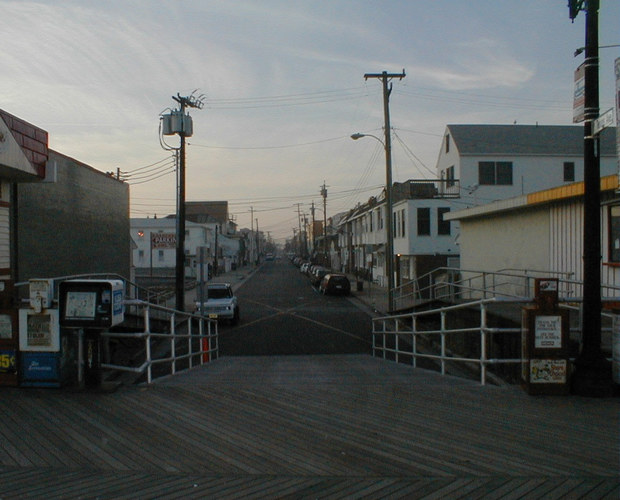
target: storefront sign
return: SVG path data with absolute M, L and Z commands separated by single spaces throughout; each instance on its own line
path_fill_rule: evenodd
M 153 249 L 176 248 L 176 234 L 172 233 L 151 233 L 151 248 Z

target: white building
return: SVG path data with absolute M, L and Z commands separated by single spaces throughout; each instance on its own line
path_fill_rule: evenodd
M 447 181 L 442 185 L 446 191 L 458 193 L 469 205 L 477 205 L 581 181 L 583 180 L 583 126 L 498 125 L 447 125 L 436 167 L 438 178 Z M 617 163 L 615 144 L 615 128 L 609 128 L 601 133 L 601 176 L 616 173 Z
M 582 181 L 565 186 L 553 188 L 448 214 L 448 219 L 460 222 L 461 232 L 459 241 L 463 279 L 480 275 L 478 271 L 493 273 L 500 270 L 516 274 L 525 269 L 532 275 L 541 274 L 568 279 L 572 281 L 583 281 L 583 200 L 584 186 Z M 618 175 L 601 177 L 601 247 L 602 251 L 601 278 L 603 296 L 616 296 L 617 292 L 608 288 L 604 285 L 620 286 L 620 200 L 618 196 Z M 504 277 L 501 291 L 508 294 L 525 295 L 522 279 Z M 582 297 L 582 286 L 574 284 L 565 286 L 562 292 L 573 297 Z M 475 287 L 482 288 L 482 283 L 471 283 Z
M 130 220 L 131 236 L 136 245 L 133 251 L 133 264 L 136 270 L 136 276 L 174 276 L 176 265 L 176 218 L 135 218 Z M 186 221 L 185 248 L 185 277 L 199 278 L 199 254 L 201 246 L 205 248 L 205 261 L 213 266 L 215 242 L 213 231 L 205 225 Z
M 583 180 L 583 126 L 471 125 L 447 125 L 437 163 L 437 180 L 409 181 L 393 186 L 393 229 L 395 264 L 395 282 L 397 286 L 419 278 L 437 267 L 458 267 L 461 219 L 450 215 L 456 211 L 559 186 L 566 186 Z M 372 198 L 369 202 L 350 211 L 340 225 L 340 245 L 343 268 L 385 284 L 385 200 Z M 601 135 L 601 176 L 616 173 L 615 129 L 606 129 Z M 460 262 L 461 267 L 468 268 L 471 263 Z M 505 268 L 511 265 L 509 259 L 500 267 Z M 494 254 L 497 259 L 502 259 L 500 251 Z M 503 235 L 503 239 L 510 239 L 513 235 Z M 514 243 L 525 244 L 521 239 Z M 494 251 L 489 249 L 483 255 Z

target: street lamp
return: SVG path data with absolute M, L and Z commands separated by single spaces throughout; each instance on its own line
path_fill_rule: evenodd
M 382 141 L 379 137 L 369 134 L 356 133 L 351 135 L 351 139 L 356 140 L 365 137 L 372 137 L 381 143 L 384 147 L 386 160 L 386 247 L 385 254 L 386 270 L 388 285 L 388 312 L 394 312 L 394 267 L 393 263 L 394 259 L 393 244 L 392 207 L 392 176 L 391 153 L 391 143 L 389 139 L 389 130 L 386 128 L 386 142 Z

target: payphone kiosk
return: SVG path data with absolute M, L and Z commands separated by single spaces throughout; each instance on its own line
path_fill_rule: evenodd
M 62 328 L 78 329 L 78 382 L 88 387 L 99 387 L 101 383 L 101 332 L 124 321 L 124 282 L 120 280 L 97 280 L 69 280 L 61 282 L 59 286 L 59 320 Z
M 559 308 L 558 295 L 559 280 L 553 278 L 545 279 L 536 279 L 535 286 L 535 306 L 522 308 L 522 383 L 529 394 L 568 394 L 570 369 L 569 358 L 569 314 L 567 310 Z

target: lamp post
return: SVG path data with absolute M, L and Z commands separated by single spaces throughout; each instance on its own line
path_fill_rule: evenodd
M 388 129 L 386 129 L 386 143 L 376 136 L 371 134 L 356 133 L 350 136 L 353 140 L 357 140 L 363 137 L 372 137 L 381 143 L 384 147 L 386 160 L 386 248 L 385 254 L 386 270 L 388 285 L 388 312 L 394 311 L 394 267 L 393 263 L 394 259 L 393 244 L 392 205 L 392 176 L 391 153 L 391 143 L 388 139 L 390 134 Z

